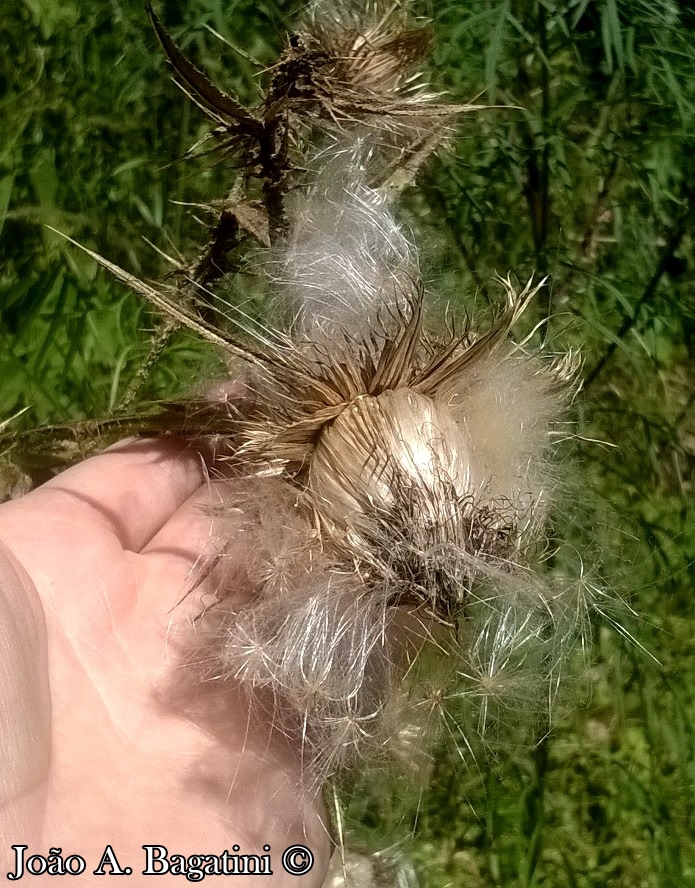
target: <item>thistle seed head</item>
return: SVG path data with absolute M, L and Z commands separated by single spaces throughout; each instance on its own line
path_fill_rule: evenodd
M 427 46 L 421 31 L 378 3 L 357 17 L 348 7 L 334 15 L 315 11 L 290 41 L 260 106 L 251 113 L 208 81 L 181 53 L 152 14 L 159 36 L 180 81 L 217 125 L 223 146 L 240 157 L 248 180 L 262 178 L 261 198 L 227 206 L 229 229 L 263 230 L 260 242 L 273 244 L 266 269 L 288 319 L 280 330 L 251 326 L 241 311 L 231 317 L 236 334 L 221 332 L 185 302 L 91 254 L 143 297 L 244 365 L 243 398 L 237 404 L 197 402 L 188 414 L 206 418 L 189 426 L 191 437 L 227 441 L 221 449 L 238 477 L 220 555 L 238 563 L 241 539 L 248 555 L 242 584 L 246 594 L 217 609 L 224 613 L 213 641 L 214 676 L 240 682 L 261 705 L 271 705 L 274 723 L 300 745 L 308 772 L 319 781 L 347 767 L 432 735 L 432 721 L 451 699 L 477 697 L 481 731 L 513 705 L 528 708 L 541 699 L 552 700 L 566 649 L 586 629 L 586 609 L 570 586 L 556 588 L 531 569 L 535 556 L 547 545 L 546 526 L 557 488 L 551 433 L 574 391 L 572 358 L 553 358 L 511 341 L 510 331 L 539 288 L 531 282 L 518 291 L 505 279 L 506 300 L 488 328 L 472 323 L 448 335 L 430 314 L 415 248 L 392 208 L 395 175 L 409 177 L 441 141 L 459 108 L 439 104 L 408 70 Z M 214 241 L 214 255 L 224 254 L 229 243 Z

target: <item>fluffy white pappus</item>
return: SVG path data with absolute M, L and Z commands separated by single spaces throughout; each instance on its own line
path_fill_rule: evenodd
M 368 332 L 380 314 L 404 310 L 406 297 L 419 277 L 416 251 L 394 219 L 384 194 L 368 186 L 367 168 L 369 156 L 367 140 L 358 140 L 348 145 L 338 145 L 325 152 L 318 161 L 320 171 L 310 187 L 291 196 L 287 203 L 290 233 L 278 260 L 271 264 L 270 271 L 282 288 L 285 299 L 295 312 L 295 330 L 311 339 L 329 339 L 336 330 Z
M 300 747 L 308 778 L 320 781 L 346 767 L 354 765 L 378 741 L 381 715 L 391 696 L 394 677 L 391 630 L 397 611 L 388 602 L 386 593 L 367 585 L 357 572 L 323 549 L 311 524 L 297 508 L 297 491 L 280 478 L 249 479 L 245 493 L 240 485 L 228 526 L 235 539 L 243 538 L 246 549 L 245 579 L 253 593 L 239 605 L 227 606 L 222 625 L 220 663 L 223 676 L 239 682 L 271 707 L 273 720 Z M 235 560 L 240 556 L 236 547 L 229 555 Z
M 575 584 L 551 583 L 530 571 L 512 573 L 492 572 L 474 588 L 467 611 L 467 619 L 460 624 L 458 637 L 462 659 L 458 672 L 459 681 L 456 695 L 463 704 L 468 731 L 488 742 L 490 732 L 517 728 L 521 720 L 529 726 L 535 718 L 547 726 L 569 653 L 588 628 L 584 613 L 573 610 L 579 589 Z
M 504 512 L 504 503 L 514 513 L 516 522 L 525 521 L 529 532 L 518 536 L 521 542 L 531 539 L 544 521 L 557 484 L 557 476 L 552 445 L 552 433 L 558 422 L 564 415 L 571 392 L 564 383 L 566 368 L 549 359 L 526 355 L 521 349 L 505 344 L 498 349 L 484 356 L 464 375 L 451 378 L 437 393 L 437 400 L 446 407 L 470 453 L 471 483 L 477 503 L 495 505 Z

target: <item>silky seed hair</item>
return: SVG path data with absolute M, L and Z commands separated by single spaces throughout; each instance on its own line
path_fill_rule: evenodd
M 230 308 L 231 333 L 217 328 L 197 306 L 211 284 L 206 258 L 178 270 L 179 280 L 162 286 L 145 283 L 88 249 L 88 253 L 172 320 L 217 345 L 228 358 L 238 398 L 197 400 L 165 409 L 158 424 L 214 448 L 235 479 L 230 506 L 221 510 L 216 562 L 230 561 L 233 588 L 219 587 L 216 604 L 198 622 L 209 629 L 206 678 L 240 683 L 301 751 L 306 776 L 317 782 L 376 759 L 413 757 L 437 738 L 437 721 L 461 700 L 475 701 L 477 715 L 459 727 L 463 736 L 486 731 L 516 707 L 526 710 L 553 702 L 567 653 L 585 631 L 593 593 L 588 585 L 558 584 L 533 568 L 549 546 L 546 536 L 558 482 L 552 438 L 576 390 L 574 356 L 545 354 L 511 338 L 512 329 L 543 283 L 501 281 L 500 310 L 487 326 L 467 320 L 459 330 L 448 330 L 431 306 L 413 241 L 394 215 L 398 191 L 451 130 L 455 115 L 472 107 L 445 105 L 411 71 L 428 45 L 423 33 L 395 6 L 313 8 L 288 44 L 260 107 L 249 111 L 214 85 L 180 52 L 152 11 L 155 27 L 179 82 L 216 125 L 213 135 L 224 151 L 237 157 L 250 195 L 245 203 L 230 199 L 224 212 L 268 251 L 261 258 L 284 320 L 275 330 L 252 324 L 241 311 Z M 236 567 L 242 549 L 246 553 L 243 576 Z M 268 155 L 267 144 L 286 146 Z

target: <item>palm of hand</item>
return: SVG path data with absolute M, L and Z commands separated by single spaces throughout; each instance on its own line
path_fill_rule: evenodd
M 286 846 L 297 841 L 313 849 L 317 864 L 299 883 L 319 886 L 328 859 L 328 842 L 316 799 L 300 788 L 298 759 L 269 725 L 254 724 L 238 691 L 227 683 L 196 680 L 180 652 L 194 634 L 190 617 L 200 611 L 200 592 L 176 606 L 190 581 L 190 570 L 209 542 L 210 519 L 200 506 L 210 498 L 199 457 L 173 443 L 140 441 L 113 449 L 65 473 L 28 496 L 0 507 L 0 538 L 10 552 L 0 559 L 0 618 L 9 664 L 0 676 L 0 726 L 7 737 L 0 814 L 1 853 L 13 861 L 12 843 L 28 844 L 27 855 L 59 848 L 86 858 L 85 880 L 98 864 L 105 847 L 111 844 L 121 866 L 134 870 L 128 884 L 134 887 L 144 864 L 143 844 L 162 844 L 175 854 L 219 854 L 237 844 L 243 853 L 263 854 L 263 845 L 270 845 L 275 884 L 298 884 L 296 877 L 284 876 L 278 859 Z

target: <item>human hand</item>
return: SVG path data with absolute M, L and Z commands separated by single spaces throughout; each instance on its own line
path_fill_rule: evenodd
M 15 845 L 27 845 L 23 858 L 61 848 L 63 858 L 78 854 L 86 861 L 83 883 L 100 882 L 94 872 L 109 844 L 121 869 L 132 868 L 128 888 L 147 883 L 143 845 L 164 845 L 171 855 L 220 855 L 238 845 L 240 855 L 270 853 L 273 885 L 320 886 L 331 854 L 320 800 L 301 784 L 300 756 L 272 728 L 251 714 L 244 696 L 231 682 L 201 681 L 179 654 L 197 630 L 191 619 L 201 612 L 205 583 L 183 601 L 193 566 L 210 543 L 214 486 L 207 483 L 199 455 L 177 441 L 161 439 L 128 441 L 61 474 L 25 497 L 0 506 L 0 730 L 2 765 L 0 776 L 0 859 L 9 873 L 16 871 Z M 283 851 L 294 843 L 309 847 L 316 858 L 312 870 L 300 878 L 287 874 L 280 863 Z M 256 877 L 235 878 L 235 885 L 257 884 Z

